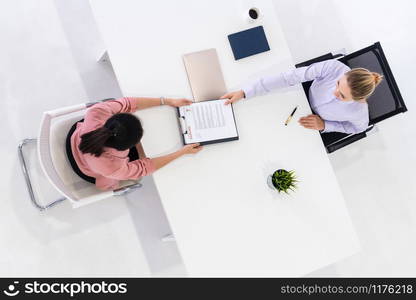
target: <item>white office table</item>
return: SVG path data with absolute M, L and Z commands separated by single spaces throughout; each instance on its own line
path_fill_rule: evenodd
M 297 124 L 297 117 L 311 113 L 301 86 L 294 88 L 237 103 L 234 107 L 239 136 L 239 141 L 206 146 L 198 155 L 182 157 L 153 174 L 155 182 L 189 276 L 301 276 L 353 254 L 360 248 L 340 191 L 323 145 L 317 132 L 305 129 Z M 104 40 L 116 75 L 125 96 L 179 96 L 192 97 L 181 57 L 181 54 L 216 47 L 228 89 L 235 88 L 250 76 L 254 77 L 272 66 L 278 71 L 288 70 L 294 65 L 271 1 L 180 1 L 90 0 L 95 17 Z M 159 107 L 138 112 L 145 130 L 143 141 L 144 149 L 150 157 L 178 149 L 181 144 L 175 109 L 168 107 Z M 228 34 L 249 28 L 263 24 L 270 45 L 271 51 L 238 61 L 234 60 L 227 38 Z M 298 190 L 290 196 L 275 196 L 266 184 L 267 174 L 278 168 L 294 169 L 300 182 Z M 250 4 L 260 9 L 262 16 L 258 23 L 250 24 L 241 16 Z M 290 125 L 285 127 L 283 123 L 296 105 L 300 107 Z

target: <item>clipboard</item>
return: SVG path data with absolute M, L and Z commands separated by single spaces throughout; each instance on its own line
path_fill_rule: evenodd
M 227 133 L 232 131 L 232 135 L 227 136 L 226 132 L 222 132 L 225 134 L 219 134 L 216 139 L 215 134 L 204 139 L 203 135 L 201 138 L 192 136 L 197 134 L 197 128 L 192 128 L 192 125 L 196 125 L 188 123 L 186 116 L 180 111 L 194 105 L 209 105 L 214 104 L 215 101 L 219 101 L 219 105 L 224 105 L 224 100 L 208 100 L 202 102 L 196 103 L 190 104 L 192 105 L 177 108 L 177 117 L 181 135 L 183 144 L 185 145 L 189 144 L 198 143 L 201 145 L 204 145 L 220 143 L 238 140 L 239 138 L 238 132 L 236 124 L 234 111 L 231 103 L 227 109 L 228 120 L 226 128 L 228 128 Z M 221 129 L 217 127 L 216 129 L 208 128 L 198 130 L 205 132 L 212 130 L 216 130 L 216 132 L 220 132 Z M 190 134 L 192 138 L 188 138 Z

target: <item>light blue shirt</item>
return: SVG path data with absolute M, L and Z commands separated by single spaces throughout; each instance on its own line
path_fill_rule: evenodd
M 272 90 L 292 86 L 304 82 L 313 80 L 309 93 L 309 99 L 312 110 L 318 114 L 325 121 L 325 128 L 322 132 L 333 132 L 358 133 L 367 129 L 369 120 L 368 106 L 366 102 L 350 101 L 342 101 L 334 96 L 337 82 L 350 68 L 337 60 L 333 59 L 313 64 L 307 67 L 298 68 L 294 70 L 274 75 L 261 78 L 252 84 L 243 88 L 246 98 L 249 98 L 268 93 Z

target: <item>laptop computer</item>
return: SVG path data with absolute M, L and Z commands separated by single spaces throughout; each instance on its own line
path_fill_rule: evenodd
M 223 76 L 216 49 L 209 49 L 201 51 L 185 54 L 182 56 L 195 103 L 208 100 L 218 99 L 227 92 L 227 91 Z

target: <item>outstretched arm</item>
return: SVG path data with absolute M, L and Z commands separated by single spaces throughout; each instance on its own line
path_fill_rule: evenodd
M 162 156 L 154 158 L 151 158 L 151 162 L 152 162 L 155 168 L 155 170 L 157 170 L 161 168 L 176 159 L 186 154 L 195 154 L 201 150 L 203 146 L 199 146 L 199 144 L 188 144 L 190 145 L 186 145 L 181 149 L 175 152 Z
M 165 105 L 169 105 L 173 107 L 177 107 L 185 105 L 188 105 L 192 103 L 192 101 L 184 98 L 161 98 L 141 97 L 131 97 L 132 100 L 136 102 L 137 110 L 140 110 L 156 106 Z
M 269 92 L 277 89 L 292 86 L 304 82 L 314 80 L 317 78 L 324 77 L 331 73 L 331 70 L 335 68 L 342 63 L 336 60 L 328 60 L 322 62 L 316 63 L 306 67 L 303 67 L 292 70 L 274 75 L 266 76 L 262 77 L 250 84 L 243 87 L 243 89 L 238 91 L 228 93 L 220 98 L 224 99 L 228 98 L 226 104 L 232 103 L 244 98 L 250 98 L 268 93 Z
M 161 168 L 176 159 L 184 155 L 189 154 L 195 154 L 202 150 L 202 146 L 198 144 L 191 144 L 185 146 L 181 149 L 175 152 L 162 156 L 154 158 L 146 158 L 140 157 L 140 159 L 118 165 L 115 165 L 111 163 L 107 164 L 100 164 L 97 162 L 94 164 L 98 167 L 95 170 L 106 177 L 118 180 L 138 179 L 140 177 L 146 176 L 151 174 L 155 171 Z M 92 156 L 92 161 L 102 160 L 102 158 L 94 157 Z

